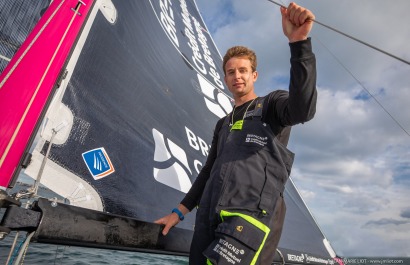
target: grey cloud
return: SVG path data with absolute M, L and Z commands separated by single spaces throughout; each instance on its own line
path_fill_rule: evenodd
M 402 211 L 400 215 L 401 217 L 406 218 L 410 218 L 410 208 L 409 208 L 402 210 Z
M 395 225 L 399 225 L 406 224 L 410 223 L 410 221 L 404 220 L 398 220 L 390 218 L 381 218 L 383 219 L 376 220 L 372 220 L 367 222 L 363 227 L 369 227 L 378 226 L 391 225 L 391 224 Z

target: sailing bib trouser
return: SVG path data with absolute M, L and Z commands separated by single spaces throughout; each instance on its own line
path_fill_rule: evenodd
M 251 118 L 245 120 L 240 130 L 232 130 L 229 124 L 230 116 L 227 116 L 219 132 L 217 157 L 212 168 L 211 174 L 203 192 L 197 213 L 194 235 L 191 246 L 190 259 L 190 264 L 271 264 L 280 238 L 286 209 L 283 198 L 284 186 L 288 178 L 293 163 L 294 155 L 276 139 L 269 125 L 262 121 L 262 113 L 267 112 L 263 106 L 264 98 L 258 98 L 254 110 L 248 113 Z

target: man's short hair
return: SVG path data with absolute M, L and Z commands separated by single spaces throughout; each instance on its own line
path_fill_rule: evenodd
M 224 57 L 223 58 L 223 70 L 226 75 L 226 71 L 225 67 L 228 60 L 234 57 L 249 59 L 251 63 L 252 72 L 256 71 L 257 63 L 257 59 L 256 55 L 254 51 L 244 46 L 235 46 L 228 49 Z

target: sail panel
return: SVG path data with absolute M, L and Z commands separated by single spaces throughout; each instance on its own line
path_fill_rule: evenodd
M 99 10 L 93 20 L 74 68 L 68 70 L 67 79 L 63 81 L 65 92 L 60 102 L 52 105 L 49 109 L 67 109 L 72 113 L 63 117 L 46 117 L 47 124 L 70 124 L 69 137 L 63 142 L 53 143 L 50 159 L 60 167 L 60 171 L 76 175 L 79 183 L 83 180 L 91 185 L 101 196 L 101 200 L 107 212 L 140 218 L 145 221 L 152 221 L 171 210 L 190 187 L 205 160 L 210 146 L 213 128 L 219 118 L 226 115 L 232 108 L 230 99 L 226 95 L 226 88 L 220 86 L 221 59 L 218 53 L 210 53 L 207 45 L 212 46 L 212 51 L 217 50 L 206 35 L 205 26 L 202 21 L 193 22 L 193 17 L 200 17 L 192 2 L 174 6 L 175 26 L 186 30 L 178 30 L 178 46 L 172 41 L 161 19 L 170 9 L 166 10 L 161 1 L 131 1 L 127 3 L 112 1 L 117 13 L 117 20 L 112 24 Z M 88 169 L 95 166 L 84 160 L 83 154 L 101 147 L 106 151 L 106 157 L 98 156 L 98 160 L 111 161 L 113 173 L 97 179 Z M 38 144 L 36 149 L 44 155 L 49 143 L 49 136 Z M 46 168 L 41 179 L 50 183 L 47 171 L 54 172 Z M 36 172 L 31 165 L 27 171 L 35 178 Z M 184 222 L 187 228 L 192 229 L 193 214 L 190 223 Z M 187 14 L 186 8 L 190 8 L 188 17 L 181 18 Z M 203 49 L 203 54 L 208 53 L 208 58 L 198 52 Z M 41 135 L 51 135 L 45 129 Z M 90 200 L 100 200 L 91 195 Z M 43 159 L 39 157 L 36 165 Z M 186 26 L 189 18 L 191 25 Z M 216 82 L 216 72 L 219 78 Z
M 284 196 L 287 210 L 281 239 L 279 245 L 280 248 L 295 250 L 304 250 L 300 253 L 310 253 L 318 255 L 322 257 L 334 257 L 334 252 L 329 251 L 324 243 L 326 239 L 303 200 L 291 179 L 290 178 L 286 185 Z

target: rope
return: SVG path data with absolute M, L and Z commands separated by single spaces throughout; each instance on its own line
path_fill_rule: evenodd
M 18 265 L 23 264 L 23 263 L 27 249 L 31 239 L 35 232 L 31 232 L 26 238 L 26 239 L 21 242 L 19 246 L 16 250 L 18 253 L 18 255 L 15 261 L 13 262 L 14 257 L 12 258 L 8 264 Z M 15 256 L 17 253 L 15 253 L 14 255 Z
M 410 62 L 404 59 L 394 55 L 388 52 L 374 46 L 368 43 L 354 37 L 343 32 L 325 24 L 320 22 L 315 19 L 312 19 L 312 21 L 320 25 L 347 37 L 366 46 L 382 53 L 393 58 L 402 62 L 406 64 L 410 65 Z M 285 7 L 286 9 L 286 6 L 272 0 L 266 0 L 281 7 Z
M 16 250 L 16 246 L 19 235 L 19 232 L 18 230 L 15 236 L 11 247 L 10 250 L 7 260 L 5 264 L 12 264 L 13 260 L 14 260 L 14 256 L 15 256 L 18 250 L 19 249 L 20 249 L 22 242 L 21 243 L 17 248 Z
M 280 256 L 282 260 L 282 265 L 285 265 L 285 260 L 283 255 L 281 251 L 277 248 L 276 250 Z

